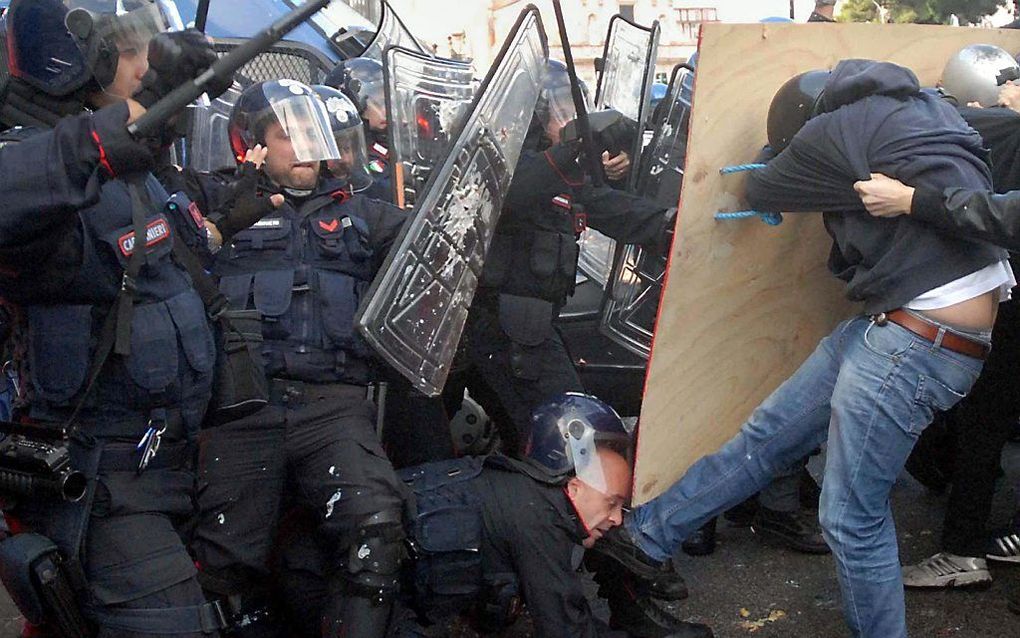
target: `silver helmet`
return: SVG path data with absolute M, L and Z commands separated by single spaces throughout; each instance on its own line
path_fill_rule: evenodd
M 984 107 L 997 106 L 1000 89 L 1009 80 L 1020 80 L 1020 66 L 1015 58 L 1000 47 L 986 44 L 973 44 L 962 48 L 949 59 L 942 73 L 941 86 L 948 93 L 957 99 L 961 106 L 975 102 Z

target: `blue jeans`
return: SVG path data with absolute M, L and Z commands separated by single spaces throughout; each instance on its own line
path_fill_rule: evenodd
M 681 542 L 708 520 L 767 486 L 774 476 L 828 440 L 819 516 L 825 538 L 833 550 L 843 597 L 845 618 L 854 636 L 873 638 L 901 638 L 906 636 L 904 600 L 896 535 L 889 500 L 890 491 L 917 439 L 937 411 L 948 410 L 967 393 L 981 371 L 982 361 L 945 349 L 914 334 L 894 323 L 879 325 L 864 316 L 845 321 L 823 340 L 801 367 L 754 411 L 739 433 L 714 454 L 702 458 L 662 495 L 635 509 L 625 525 L 639 546 L 654 559 L 662 560 L 672 555 Z

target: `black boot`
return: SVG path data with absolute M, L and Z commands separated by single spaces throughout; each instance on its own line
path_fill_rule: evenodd
M 592 558 L 596 567 L 593 571 L 603 571 L 608 569 L 609 573 L 618 572 L 620 566 L 634 576 L 635 580 L 651 594 L 664 600 L 678 600 L 687 597 L 687 587 L 682 578 L 674 569 L 671 560 L 657 561 L 651 558 L 636 545 L 623 525 L 611 529 L 597 542 L 589 554 L 596 554 Z
M 757 495 L 754 495 L 724 513 L 724 517 L 733 527 L 749 527 L 758 511 L 759 505 Z
M 682 543 L 681 547 L 684 552 L 691 556 L 704 556 L 712 554 L 715 550 L 716 546 L 716 518 L 712 518 L 704 525 L 696 531 Z
M 762 537 L 778 543 L 795 551 L 811 554 L 827 554 L 831 552 L 820 531 L 816 518 L 804 512 L 781 512 L 761 507 L 751 526 L 752 531 Z
M 596 575 L 596 580 L 599 584 L 598 595 L 606 599 L 610 612 L 610 627 L 615 630 L 626 632 L 629 638 L 713 638 L 713 633 L 708 626 L 684 621 L 679 617 L 680 611 L 677 601 L 663 601 L 641 592 L 640 587 L 634 584 L 632 575 L 628 573 L 611 575 Z

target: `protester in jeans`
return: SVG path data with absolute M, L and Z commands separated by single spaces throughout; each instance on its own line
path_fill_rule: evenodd
M 845 619 L 855 637 L 900 638 L 906 636 L 905 609 L 896 535 L 889 500 L 891 488 L 914 444 L 937 410 L 948 410 L 968 392 L 981 370 L 998 304 L 1015 283 L 1004 252 L 989 245 L 945 235 L 905 220 L 878 220 L 867 215 L 852 186 L 876 169 L 936 188 L 962 184 L 990 189 L 990 176 L 980 136 L 968 127 L 953 107 L 937 96 L 922 94 L 913 72 L 894 64 L 847 59 L 830 72 L 812 72 L 793 79 L 774 97 L 769 118 L 769 139 L 777 156 L 748 179 L 747 200 L 762 211 L 824 211 L 823 220 L 833 240 L 829 269 L 847 283 L 847 297 L 863 303 L 863 314 L 841 322 L 796 372 L 756 409 L 737 435 L 715 453 L 700 460 L 665 493 L 634 510 L 620 533 L 608 539 L 617 554 L 628 555 L 636 562 L 668 559 L 686 536 L 710 518 L 764 487 L 774 474 L 828 440 L 819 516 L 825 537 L 832 548 L 843 595 Z

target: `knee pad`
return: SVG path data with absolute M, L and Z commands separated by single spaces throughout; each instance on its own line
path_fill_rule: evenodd
M 406 555 L 404 544 L 405 532 L 402 523 L 401 509 L 394 509 L 378 512 L 363 519 L 355 531 L 353 539 L 342 562 L 341 575 L 344 581 L 343 585 L 348 595 L 372 599 L 380 605 L 393 599 L 399 587 L 399 576 L 402 562 Z

